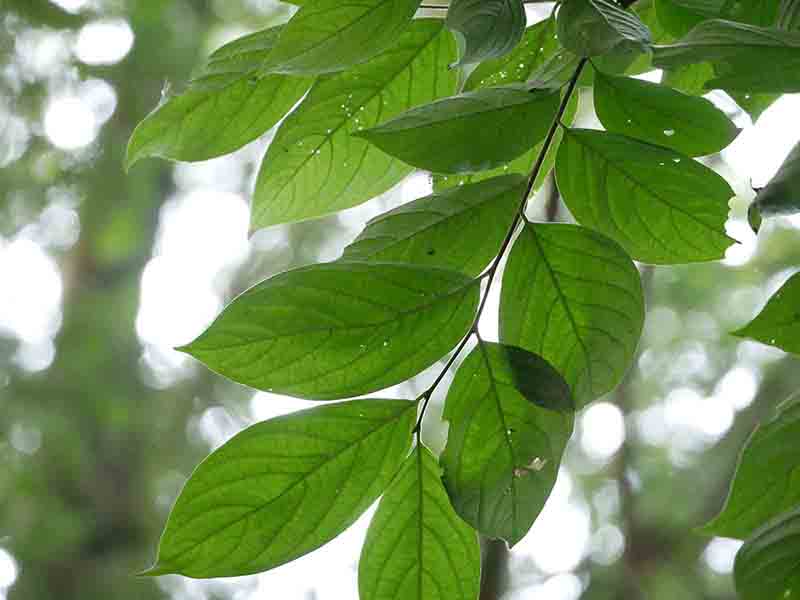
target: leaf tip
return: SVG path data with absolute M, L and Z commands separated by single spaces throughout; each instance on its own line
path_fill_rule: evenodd
M 154 577 L 172 574 L 178 574 L 177 571 L 164 564 L 157 561 L 157 562 L 150 567 L 134 574 L 137 577 Z

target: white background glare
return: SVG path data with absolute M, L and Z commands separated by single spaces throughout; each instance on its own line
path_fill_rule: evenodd
M 55 263 L 39 245 L 27 239 L 20 238 L 7 243 L 0 240 L 0 281 L 4 282 L 0 289 L 0 331 L 8 332 L 24 342 L 35 343 L 47 340 L 57 332 L 60 322 L 60 309 L 62 293 L 62 285 L 61 276 Z
M 18 568 L 16 560 L 14 558 L 7 550 L 0 548 L 0 594 L 3 590 L 12 586 L 16 580 L 18 575 Z
M 625 439 L 625 422 L 624 415 L 618 407 L 608 402 L 597 402 L 588 407 L 584 412 L 581 418 L 581 435 L 580 439 L 581 447 L 586 454 L 593 459 L 600 460 L 608 459 L 618 451 Z
M 733 569 L 735 556 L 742 545 L 741 541 L 728 538 L 714 537 L 704 551 L 703 558 L 708 567 L 713 571 L 722 575 L 727 575 L 731 573 Z
M 75 46 L 75 54 L 81 62 L 91 65 L 109 65 L 117 63 L 127 55 L 133 46 L 134 34 L 129 24 L 124 19 L 115 19 L 91 22 L 82 27 L 78 34 Z
M 88 146 L 96 137 L 98 133 L 98 124 L 90 107 L 76 96 L 60 96 L 51 99 L 46 107 L 44 117 L 44 127 L 45 133 L 52 144 L 57 147 L 64 150 L 76 150 Z

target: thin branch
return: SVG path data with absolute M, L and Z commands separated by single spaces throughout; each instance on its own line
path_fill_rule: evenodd
M 459 344 L 431 385 L 419 398 L 424 400 L 417 422 L 413 431 L 419 432 L 424 415 L 433 392 L 441 382 L 459 355 L 473 335 L 477 335 L 478 325 L 485 306 L 500 263 L 512 241 L 516 230 L 520 223 L 525 220 L 525 210 L 529 196 L 542 169 L 545 159 L 556 133 L 561 125 L 561 121 L 576 86 L 581 73 L 587 62 L 586 58 L 581 59 L 568 83 L 560 105 L 548 131 L 540 151 L 531 169 L 526 188 L 522 196 L 513 221 L 508 229 L 497 255 L 489 267 L 482 276 L 487 278 L 487 283 L 476 314 L 471 325 L 470 332 Z

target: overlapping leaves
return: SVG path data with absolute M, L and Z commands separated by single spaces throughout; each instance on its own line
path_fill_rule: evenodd
M 256 139 L 280 120 L 285 114 L 308 90 L 313 80 L 308 77 L 291 77 L 263 72 L 262 63 L 270 55 L 283 27 L 274 27 L 239 39 L 221 48 L 212 54 L 207 65 L 192 81 L 184 94 L 169 97 L 138 125 L 133 133 L 128 147 L 126 163 L 128 168 L 142 158 L 154 156 L 183 161 L 199 161 L 229 153 Z
M 800 91 L 800 38 L 797 1 L 657 0 L 640 11 L 661 45 L 654 47 L 650 29 L 635 13 L 610 0 L 564 0 L 553 17 L 524 30 L 524 11 L 520 0 L 453 0 L 445 24 L 459 37 L 461 64 L 480 62 L 457 94 L 456 42 L 440 20 L 411 20 L 420 0 L 298 0 L 299 10 L 287 25 L 243 37 L 215 53 L 186 93 L 168 100 L 139 126 L 130 144 L 129 164 L 147 155 L 194 161 L 230 152 L 263 134 L 309 93 L 279 128 L 258 173 L 252 211 L 252 228 L 307 220 L 354 206 L 387 191 L 417 167 L 433 172 L 436 192 L 374 218 L 338 261 L 279 274 L 238 296 L 200 337 L 184 349 L 230 379 L 261 389 L 318 400 L 353 397 L 404 382 L 440 359 L 475 330 L 482 272 L 493 275 L 519 221 L 525 223 L 513 243 L 501 284 L 499 344 L 478 340 L 455 376 L 444 407 L 450 430 L 441 465 L 421 443 L 406 457 L 416 417 L 415 402 L 369 399 L 321 407 L 254 425 L 213 453 L 190 478 L 170 517 L 153 573 L 179 573 L 199 577 L 237 575 L 269 569 L 310 551 L 339 534 L 382 493 L 359 566 L 360 594 L 365 599 L 445 597 L 470 600 L 479 592 L 480 559 L 475 531 L 516 544 L 527 532 L 550 493 L 573 422 L 573 412 L 617 386 L 632 363 L 645 315 L 636 260 L 658 264 L 718 260 L 730 243 L 724 229 L 731 187 L 693 157 L 720 152 L 739 132 L 727 117 L 699 95 L 707 88 L 724 87 L 754 117 L 783 92 Z M 797 462 L 788 439 L 798 433 L 796 400 L 750 439 L 725 509 L 708 530 L 748 538 L 736 563 L 736 582 L 745 598 L 786 598 L 797 586 Z M 798 353 L 800 275 L 795 275 L 740 334 Z M 559 191 L 579 225 L 528 223 L 519 213 L 531 162 L 541 165 L 532 190 L 546 177 L 555 159 Z M 764 215 L 797 210 L 797 148 L 753 205 Z M 608 132 L 569 128 L 578 99 L 561 98 L 565 84 L 594 87 L 595 110 Z M 674 89 L 626 77 L 651 69 L 650 49 Z M 590 56 L 595 69 L 581 70 Z
M 392 48 L 369 62 L 343 73 L 320 79 L 299 108 L 290 115 L 279 128 L 262 164 L 254 193 L 251 220 L 252 227 L 256 228 L 313 218 L 360 204 L 388 190 L 411 172 L 413 168 L 388 156 L 352 134 L 411 108 L 454 93 L 456 88 L 456 73 L 446 67 L 456 59 L 455 42 L 439 21 L 428 19 L 415 20 Z
M 518 346 L 542 356 L 562 374 L 571 388 L 577 405 L 582 406 L 614 388 L 622 379 L 632 360 L 644 321 L 644 304 L 639 275 L 631 259 L 619 245 L 606 237 L 587 228 L 563 224 L 537 224 L 527 224 L 513 246 L 504 274 L 500 305 L 500 338 L 504 343 Z
M 480 581 L 480 551 L 476 532 L 460 519 L 453 509 L 442 484 L 439 465 L 428 449 L 418 445 L 404 463 L 400 471 L 385 493 L 369 528 L 359 563 L 359 595 L 362 600 L 378 600 L 400 598 L 419 600 L 434 598 L 453 600 L 473 600 L 477 598 Z
M 382 150 L 416 167 L 439 173 L 459 173 L 481 171 L 497 167 L 519 156 L 543 140 L 558 108 L 559 95 L 550 90 L 528 90 L 521 86 L 507 86 L 482 89 L 443 99 L 411 110 L 377 126 L 357 133 Z
M 571 434 L 573 422 L 573 404 L 569 388 L 560 375 L 542 358 L 519 348 L 479 341 L 459 369 L 447 397 L 443 417 L 450 422 L 447 445 L 442 455 L 445 484 L 457 512 L 471 525 L 487 537 L 504 539 L 513 546 L 525 535 L 543 507 L 556 480 L 562 453 Z

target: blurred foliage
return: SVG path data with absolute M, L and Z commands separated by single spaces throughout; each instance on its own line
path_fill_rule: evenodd
M 183 83 L 210 49 L 226 39 L 226 31 L 250 31 L 285 18 L 287 5 L 243 0 L 94 0 L 74 15 L 45 0 L 3 0 L 0 4 L 0 109 L 24 120 L 30 133 L 23 154 L 0 167 L 0 234 L 3 244 L 28 234 L 58 197 L 74 198 L 81 232 L 76 243 L 46 248 L 59 267 L 63 283 L 62 313 L 52 365 L 33 371 L 18 359 L 20 341 L 3 331 L 0 342 L 0 543 L 19 563 L 18 578 L 7 594 L 11 600 L 169 598 L 169 586 L 132 575 L 150 564 L 166 513 L 185 477 L 209 449 L 208 440 L 197 434 L 197 421 L 212 406 L 224 405 L 237 427 L 247 422 L 250 392 L 197 369 L 164 385 L 147 366 L 136 328 L 142 270 L 153 254 L 161 207 L 178 188 L 171 165 L 147 160 L 127 175 L 122 170 L 125 145 L 134 126 L 157 102 L 165 82 Z M 764 226 L 755 257 L 741 267 L 712 264 L 656 269 L 648 274 L 648 322 L 638 367 L 609 399 L 627 414 L 627 441 L 611 460 L 593 460 L 574 440 L 565 459 L 596 530 L 613 524 L 626 536 L 623 554 L 604 558 L 593 552 L 576 568 L 588 600 L 732 599 L 730 576 L 712 572 L 701 558 L 710 540 L 691 532 L 719 510 L 740 448 L 755 424 L 800 385 L 797 360 L 725 334 L 751 317 L 779 275 L 800 262 L 800 238 L 796 229 L 779 222 Z M 738 364 L 757 370 L 761 381 L 754 401 L 739 411 L 728 434 L 700 439 L 645 439 L 637 425 L 678 388 L 691 388 L 701 397 L 712 397 L 722 377 Z M 48 141 L 42 125 L 47 103 L 60 89 L 96 77 L 114 86 L 117 108 L 90 147 L 76 151 L 59 150 Z M 28 72 L 19 45 L 31 35 L 56 36 L 68 49 L 80 27 L 102 15 L 126 18 L 136 38 L 132 52 L 112 66 L 85 66 L 67 52 L 47 73 Z M 340 250 L 349 229 L 336 217 L 283 228 L 285 243 L 254 251 L 223 291 L 227 296 L 267 274 L 333 254 L 331 244 Z M 523 599 L 527 585 L 544 581 L 531 560 L 490 545 L 486 565 L 500 573 L 498 588 Z M 441 447 L 441 426 L 425 429 L 433 447 Z M 246 190 L 253 166 L 249 163 L 234 188 Z M 213 587 L 215 597 L 231 597 L 233 588 Z

